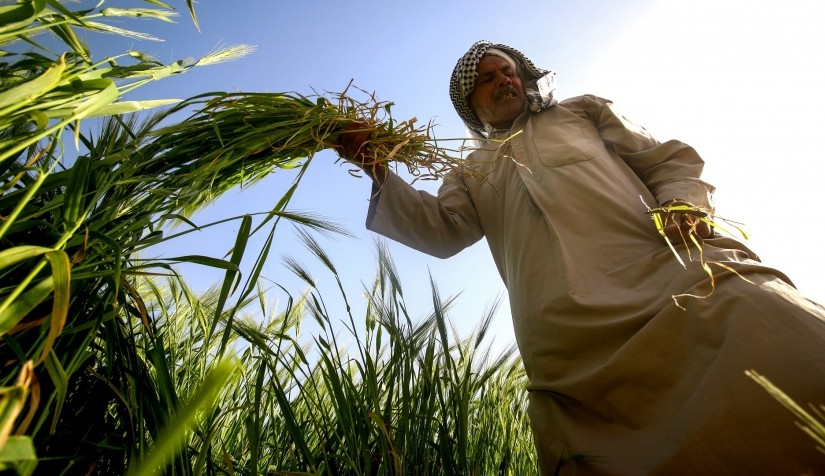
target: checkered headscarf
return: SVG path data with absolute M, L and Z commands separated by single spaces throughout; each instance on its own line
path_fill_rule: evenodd
M 530 109 L 535 112 L 556 103 L 555 98 L 542 98 L 536 89 L 535 82 L 540 78 L 552 72 L 538 68 L 530 60 L 517 50 L 502 44 L 494 44 L 488 41 L 483 40 L 475 43 L 469 50 L 457 63 L 452 73 L 450 84 L 450 97 L 457 112 L 468 128 L 484 137 L 488 132 L 469 104 L 468 97 L 474 88 L 477 77 L 476 69 L 480 61 L 491 48 L 502 51 L 508 55 L 517 63 L 522 79 Z

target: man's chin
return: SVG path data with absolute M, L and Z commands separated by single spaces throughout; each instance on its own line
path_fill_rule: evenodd
M 523 102 L 518 102 L 514 104 L 504 104 L 498 109 L 499 113 L 496 114 L 495 121 L 490 121 L 491 124 L 495 123 L 502 124 L 510 124 L 505 128 L 507 128 L 524 112 L 525 108 Z

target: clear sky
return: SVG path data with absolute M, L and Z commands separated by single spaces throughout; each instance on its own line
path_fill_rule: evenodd
M 209 91 L 340 91 L 350 82 L 394 103 L 394 117 L 436 121 L 436 137 L 461 137 L 466 134 L 448 99 L 448 81 L 453 65 L 474 41 L 484 39 L 518 48 L 541 67 L 557 71 L 561 98 L 590 92 L 613 100 L 628 117 L 643 125 L 660 140 L 678 139 L 693 145 L 706 160 L 707 180 L 717 186 L 716 205 L 720 216 L 740 221 L 752 236 L 750 245 L 766 263 L 785 271 L 807 296 L 825 303 L 825 259 L 821 247 L 825 227 L 821 209 L 825 155 L 819 121 L 825 109 L 822 88 L 825 71 L 825 4 L 820 0 L 765 1 L 761 0 L 636 0 L 619 2 L 604 0 L 497 2 L 478 0 L 362 1 L 210 0 L 196 4 L 202 31 L 193 29 L 182 2 L 178 25 L 140 24 L 167 40 L 162 43 L 111 43 L 114 52 L 133 46 L 167 60 L 203 55 L 217 46 L 244 43 L 258 46 L 255 54 L 237 62 L 201 68 L 141 90 L 136 97 L 186 97 Z M 323 215 L 351 230 L 358 237 L 322 240 L 355 296 L 374 276 L 374 236 L 363 228 L 370 186 L 367 179 L 354 179 L 331 152 L 317 155 L 290 208 Z M 390 242 L 410 302 L 421 301 L 415 312 L 424 314 L 430 307 L 429 274 L 433 275 L 443 296 L 462 293 L 451 316 L 462 334 L 468 334 L 486 306 L 505 292 L 484 241 L 447 260 L 435 259 Z M 230 194 L 194 218 L 199 223 L 273 207 L 293 177 L 287 173 L 277 173 L 255 187 Z M 198 252 L 219 256 L 233 244 L 235 225 L 214 232 L 193 235 L 163 251 L 168 256 Z M 264 275 L 297 291 L 278 257 L 291 254 L 310 265 L 287 227 L 283 227 Z M 512 340 L 506 298 L 494 328 L 499 344 Z M 191 282 L 198 288 L 217 281 L 221 274 L 186 268 Z M 437 183 L 422 183 L 424 189 L 435 190 Z

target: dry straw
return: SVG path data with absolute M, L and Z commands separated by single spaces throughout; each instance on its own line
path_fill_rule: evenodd
M 740 224 L 731 220 L 714 216 L 714 209 L 701 207 L 685 202 L 675 201 L 656 208 L 651 208 L 645 204 L 658 232 L 664 239 L 674 256 L 681 265 L 686 268 L 686 264 L 665 231 L 669 224 L 678 224 L 676 216 L 690 217 L 690 225 L 689 229 L 680 233 L 681 243 L 686 251 L 689 261 L 697 261 L 708 276 L 711 288 L 707 295 L 681 294 L 671 296 L 678 307 L 683 308 L 678 299 L 683 297 L 706 298 L 710 296 L 715 288 L 715 277 L 711 265 L 732 273 L 746 281 L 752 282 L 728 265 L 717 261 L 706 261 L 704 253 L 704 241 L 697 230 L 701 223 L 713 230 L 718 230 L 730 236 L 740 236 L 747 241 L 748 235 Z M 691 248 L 695 249 L 698 258 L 694 259 Z M 730 228 L 734 229 L 736 233 L 732 232 Z

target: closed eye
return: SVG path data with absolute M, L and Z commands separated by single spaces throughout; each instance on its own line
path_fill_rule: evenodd
M 482 83 L 486 83 L 491 82 L 494 76 L 493 74 L 486 74 L 479 77 L 478 82 Z

